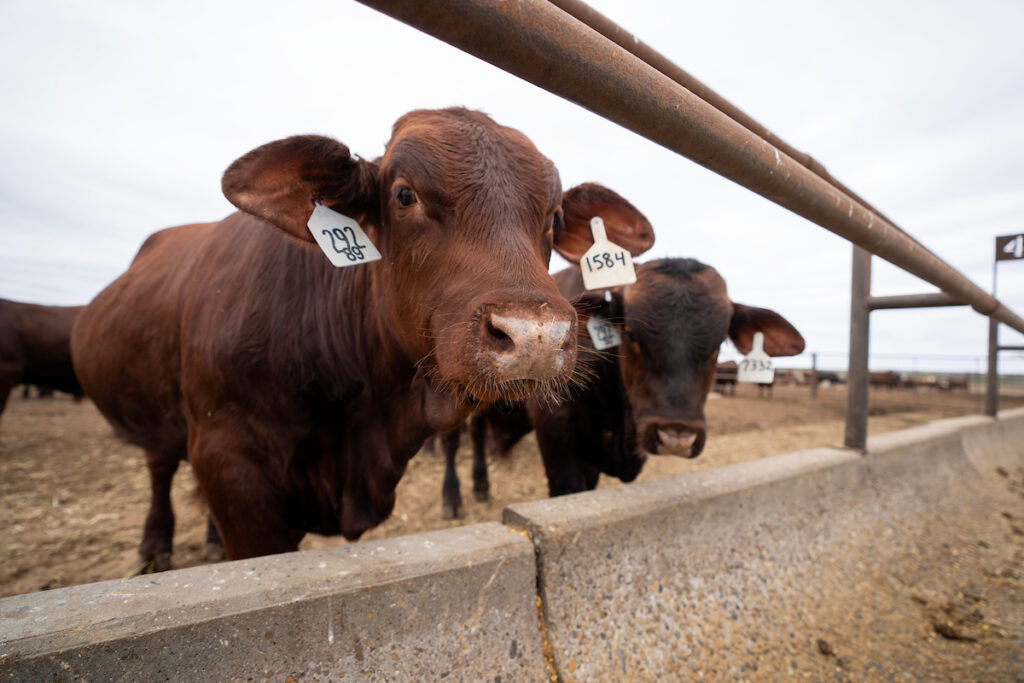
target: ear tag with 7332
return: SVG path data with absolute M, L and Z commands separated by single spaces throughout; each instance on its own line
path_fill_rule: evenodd
M 763 350 L 763 344 L 764 334 L 756 331 L 753 338 L 753 346 L 751 351 L 738 365 L 737 381 L 750 383 L 769 384 L 774 381 L 774 369 L 771 359 Z
M 591 220 L 591 228 L 594 239 L 594 244 L 579 261 L 585 288 L 589 290 L 606 288 L 635 283 L 636 276 L 630 252 L 607 239 L 603 219 L 594 216 Z
M 340 268 L 380 260 L 382 256 L 355 220 L 318 203 L 306 225 L 319 246 L 333 265 Z
M 587 329 L 596 350 L 603 350 L 620 345 L 622 341 L 620 333 L 614 324 L 607 320 L 597 316 L 591 315 L 587 323 Z

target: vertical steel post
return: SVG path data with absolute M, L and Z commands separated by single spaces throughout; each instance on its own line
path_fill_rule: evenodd
M 851 288 L 850 343 L 849 354 L 847 405 L 844 446 L 864 451 L 866 447 L 867 432 L 869 375 L 868 370 L 869 336 L 869 314 L 868 300 L 870 296 L 871 268 L 871 252 L 853 245 Z
M 985 415 L 995 417 L 998 412 L 998 373 L 997 368 L 998 344 L 998 323 L 995 319 L 990 317 L 989 322 L 988 363 L 986 381 Z
M 817 366 L 817 353 L 811 353 L 812 361 L 812 365 L 810 378 L 811 388 L 810 396 L 812 400 L 817 400 L 818 386 L 819 380 Z

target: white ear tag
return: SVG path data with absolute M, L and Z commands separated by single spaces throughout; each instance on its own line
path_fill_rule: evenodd
M 379 260 L 382 256 L 355 220 L 320 204 L 316 204 L 307 226 L 317 243 L 333 265 L 339 268 Z
M 603 219 L 594 216 L 591 220 L 591 228 L 594 238 L 594 244 L 579 261 L 585 288 L 590 290 L 606 288 L 635 283 L 637 278 L 629 251 L 607 240 Z
M 596 350 L 603 350 L 620 345 L 622 341 L 621 336 L 616 326 L 607 320 L 594 315 L 591 315 L 587 323 L 587 329 Z
M 753 346 L 751 351 L 738 365 L 737 381 L 742 382 L 764 384 L 771 384 L 774 378 L 774 369 L 771 359 L 763 350 L 763 333 L 755 332 L 753 340 Z

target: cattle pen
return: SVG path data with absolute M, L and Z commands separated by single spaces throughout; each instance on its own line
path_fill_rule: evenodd
M 844 448 L 820 448 L 643 484 L 509 506 L 502 522 L 236 562 L 14 597 L 0 601 L 0 677 L 11 680 L 110 679 L 135 680 L 433 680 L 788 679 L 885 679 L 912 665 L 937 678 L 1024 676 L 1024 621 L 1010 610 L 981 623 L 972 613 L 992 596 L 957 579 L 961 567 L 978 566 L 997 584 L 1019 588 L 1024 488 L 1024 409 L 1002 410 L 989 398 L 985 415 L 962 417 L 868 438 L 868 315 L 872 310 L 913 306 L 970 306 L 993 321 L 1024 333 L 1024 320 L 952 268 L 801 154 L 623 31 L 575 0 L 391 2 L 361 1 L 631 129 L 846 238 L 853 244 L 850 373 Z M 870 294 L 870 260 L 875 254 L 939 287 L 937 294 L 883 299 Z M 896 632 L 897 611 L 918 609 L 930 616 L 925 625 L 911 633 Z M 938 633 L 958 649 L 921 655 L 921 643 Z M 946 596 L 922 566 L 941 567 L 956 596 Z M 970 645 L 985 637 L 997 638 L 996 661 Z M 993 395 L 999 345 L 990 346 L 988 397 Z M 993 550 L 1017 543 L 1016 567 Z M 870 657 L 848 656 L 841 646 L 857 642 Z

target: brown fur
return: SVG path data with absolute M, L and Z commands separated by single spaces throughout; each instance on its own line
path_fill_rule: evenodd
M 167 491 L 178 461 L 189 458 L 230 559 L 293 550 L 306 531 L 357 538 L 391 514 L 397 484 L 409 460 L 431 431 L 446 430 L 462 422 L 479 400 L 519 399 L 567 381 L 575 364 L 575 314 L 546 271 L 550 247 L 559 248 L 563 197 L 555 167 L 519 132 L 499 126 L 478 111 L 414 111 L 398 120 L 383 157 L 372 162 L 351 157 L 346 146 L 324 137 L 302 136 L 264 145 L 236 161 L 224 175 L 224 194 L 244 211 L 219 222 L 166 229 L 146 242 L 129 271 L 103 291 L 83 314 L 74 331 L 73 354 L 86 391 L 124 437 L 146 449 L 155 493 L 140 552 L 144 560 L 170 552 L 173 516 Z M 489 322 L 497 312 L 570 324 L 558 375 L 504 381 L 490 359 L 509 345 L 508 337 Z M 316 201 L 357 219 L 384 257 L 381 261 L 336 270 L 315 247 L 305 225 Z M 402 187 L 417 199 L 406 207 L 398 199 Z
M 70 335 L 73 322 L 84 306 L 47 306 L 0 299 L 0 415 L 4 409 L 11 390 L 18 384 L 34 384 L 42 390 L 57 390 L 81 397 L 82 391 L 72 366 L 70 348 Z

